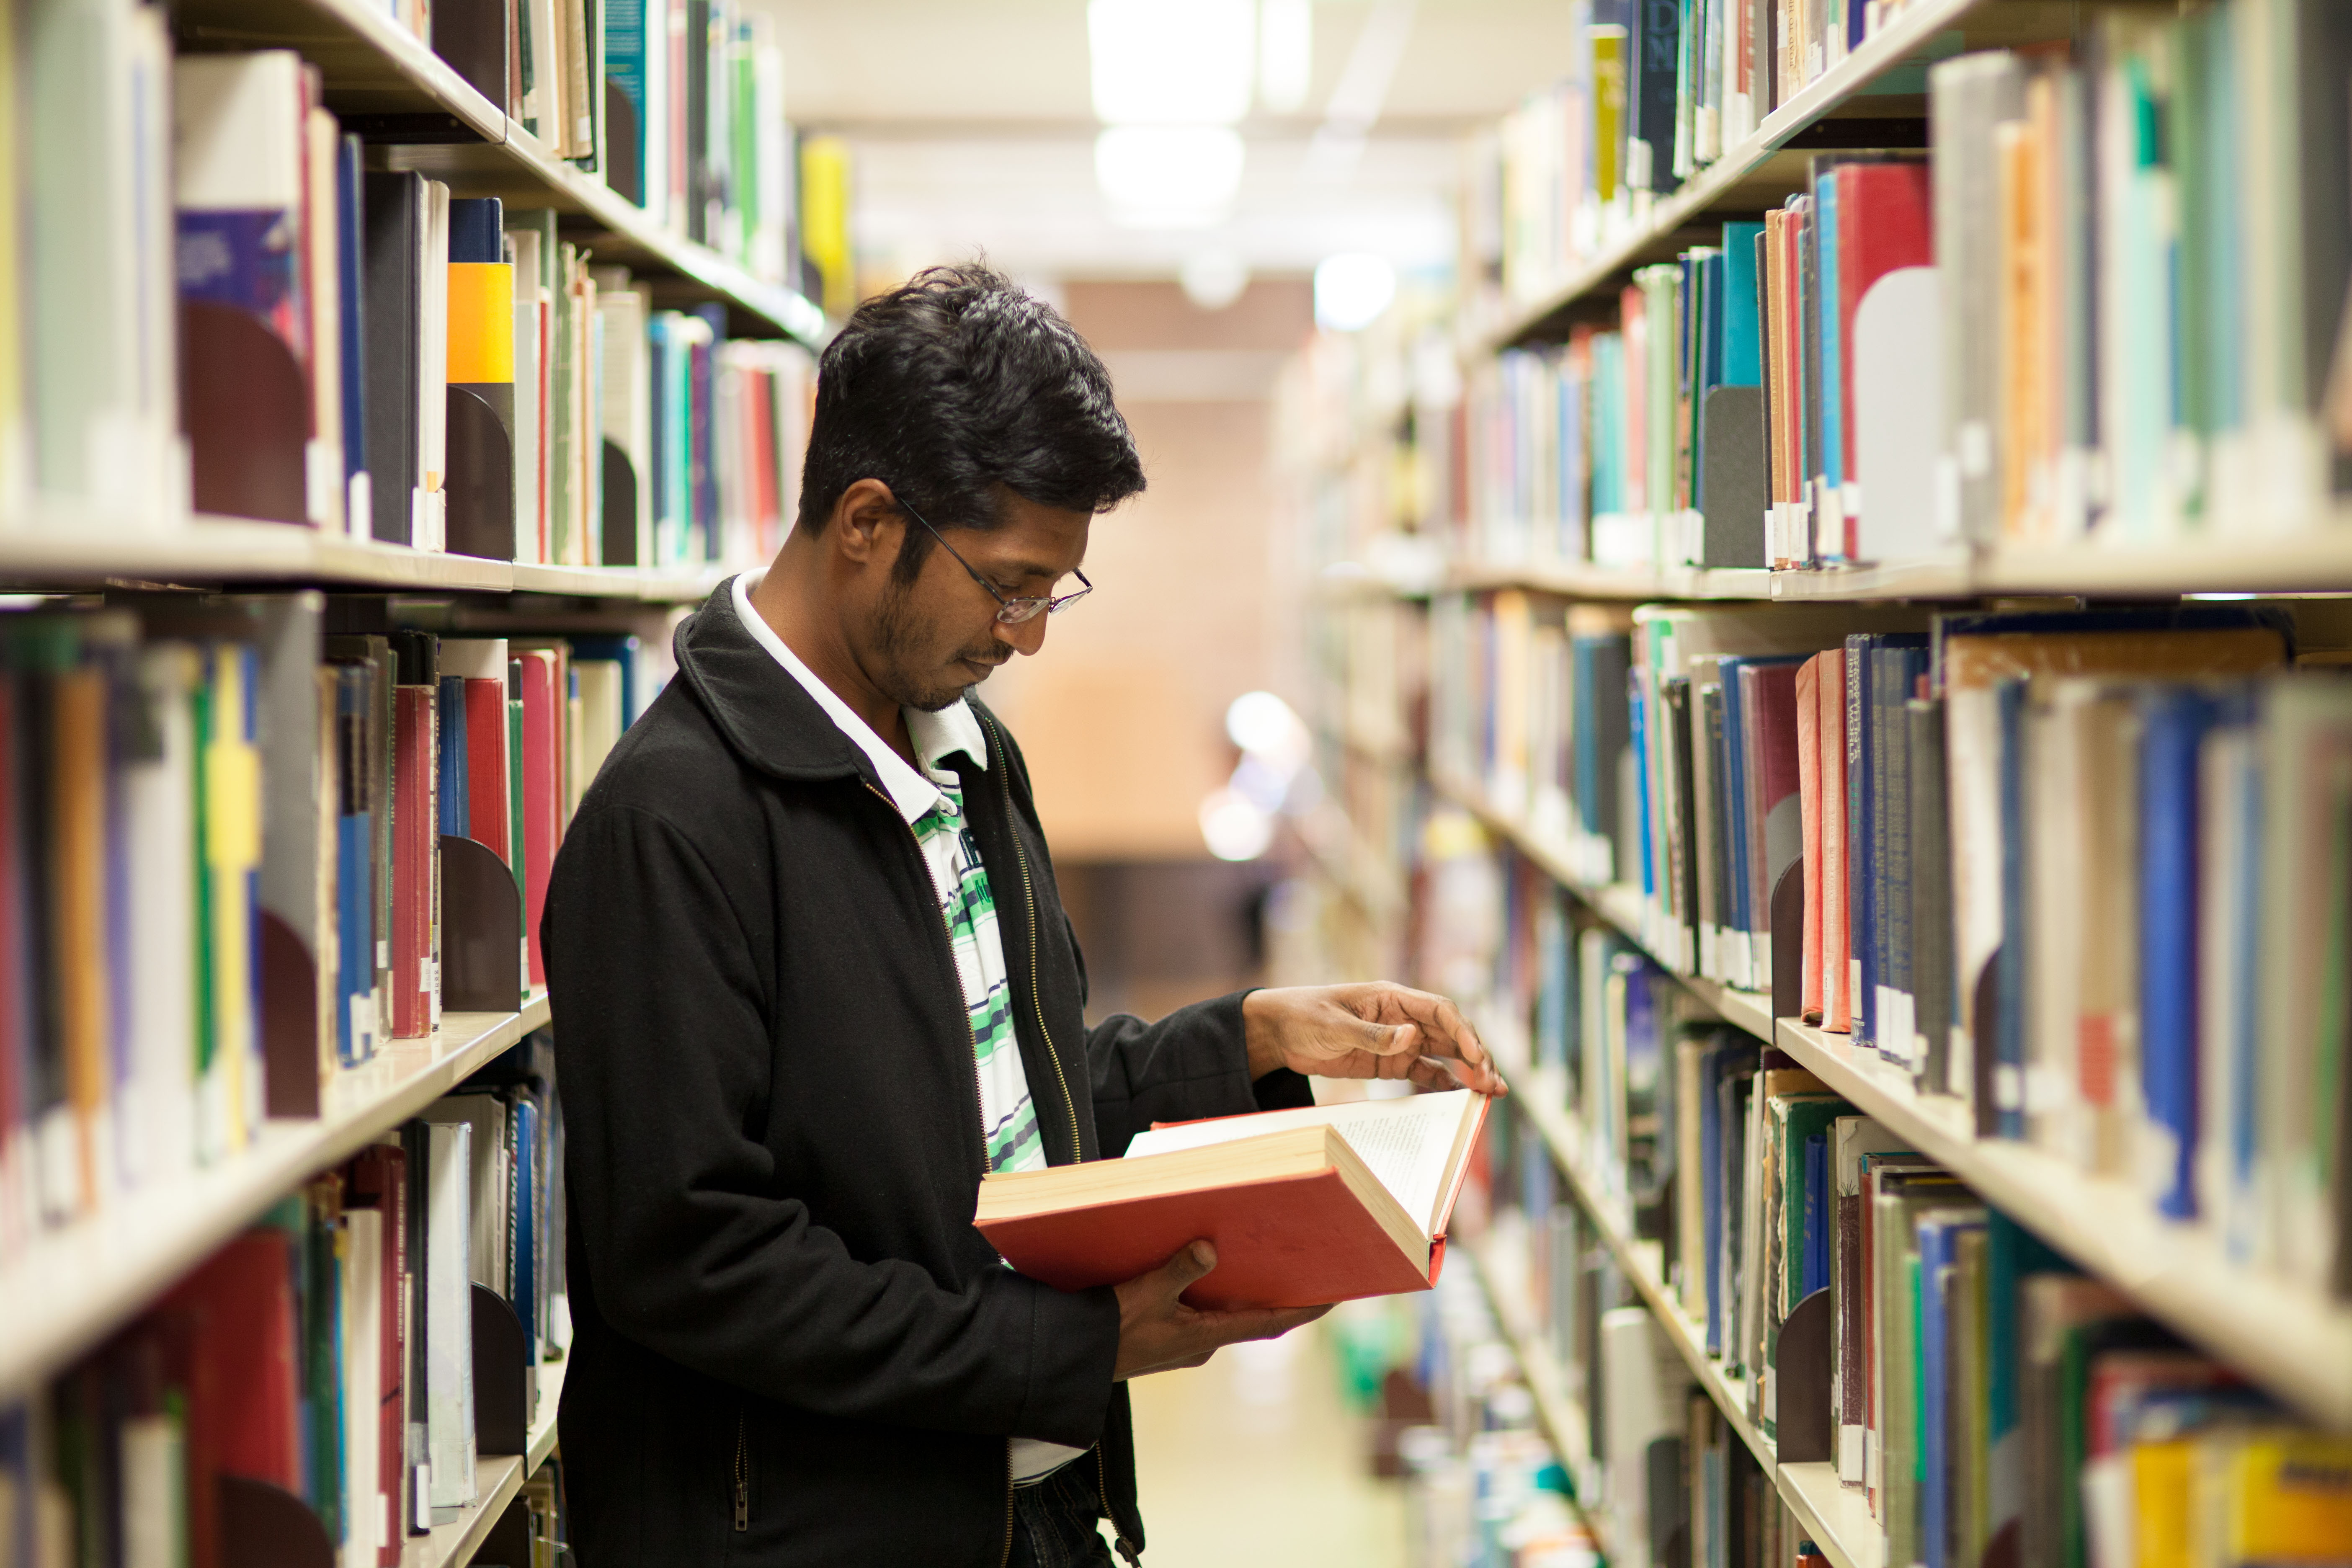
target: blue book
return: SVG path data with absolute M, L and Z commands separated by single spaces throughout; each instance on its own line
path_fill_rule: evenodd
M 646 0 L 604 0 L 603 23 L 607 184 L 629 202 L 643 207 L 646 191 L 647 67 Z
M 1845 639 L 1844 671 L 1846 763 L 1845 813 L 1850 944 L 1851 1045 L 1857 1049 L 1870 1047 L 1866 947 L 1875 886 L 1869 838 L 1869 797 L 1866 783 L 1864 719 L 1869 710 L 1870 634 L 1849 634 Z
M 504 260 L 502 205 L 499 197 L 472 198 L 453 197 L 450 201 L 448 221 L 449 250 L 447 259 L 451 264 L 494 264 Z
M 365 394 L 366 382 L 362 168 L 362 142 L 358 135 L 347 134 L 341 138 L 337 162 L 337 211 L 341 374 L 342 435 L 346 481 L 367 469 Z M 354 518 L 352 524 L 356 531 L 365 521 Z
M 1760 223 L 1733 222 L 1724 225 L 1719 356 L 1721 385 L 1753 386 L 1761 385 L 1761 344 L 1757 311 L 1756 245 L 1764 229 Z
M 1804 1205 L 1800 1301 L 1813 1292 L 1832 1285 L 1831 1271 L 1832 1208 L 1834 1199 L 1830 1192 L 1827 1135 L 1815 1132 L 1805 1139 L 1803 1152 Z
M 1920 1544 L 1926 1568 L 1962 1568 L 1950 1563 L 1946 1550 L 1950 1497 L 1946 1451 L 1951 1393 L 1947 1374 L 1949 1321 L 1946 1293 L 1957 1268 L 1958 1239 L 1965 1233 L 1985 1229 L 1983 1212 L 1943 1210 L 1922 1215 L 1916 1228 L 1921 1446 L 1918 1496 Z
M 436 760 L 439 829 L 440 837 L 471 837 L 464 680 L 456 675 L 438 678 L 437 704 L 438 756 Z
M 336 671 L 336 710 L 341 775 L 337 850 L 339 931 L 348 933 L 339 946 L 336 1024 L 339 1058 L 345 1066 L 355 1065 L 370 1055 L 373 1040 L 361 1025 L 360 1007 L 373 992 L 375 903 L 371 875 L 373 846 L 373 816 L 368 810 L 365 732 L 370 706 L 367 668 L 345 666 Z
M 1911 995 L 1912 973 L 1909 729 L 1906 707 L 1928 665 L 1924 637 L 1896 636 L 1885 637 L 1873 654 L 1876 665 L 1872 689 L 1877 720 L 1869 736 L 1875 766 L 1874 806 L 1879 825 L 1874 851 L 1878 868 L 1874 939 L 1879 995 Z M 1922 1065 L 1913 1059 L 1915 1041 L 1905 1030 L 1891 1026 L 1878 1032 L 1877 1042 L 1882 1057 L 1911 1073 Z
M 526 1095 L 519 1095 L 510 1110 L 513 1147 L 509 1227 L 510 1300 L 524 1332 L 527 1365 L 535 1364 L 539 1357 L 538 1333 L 540 1289 L 538 1247 L 539 1231 L 537 1179 L 540 1130 L 538 1105 Z
M 1817 247 L 1817 287 L 1815 298 L 1822 385 L 1818 397 L 1822 431 L 1822 477 L 1831 487 L 1843 484 L 1842 396 L 1836 368 L 1841 364 L 1838 323 L 1838 224 L 1833 168 L 1815 181 L 1812 232 L 1807 241 Z M 1837 553 L 1843 556 L 1844 546 L 1843 540 L 1837 541 Z
M 2000 844 L 2001 944 L 1994 958 L 1999 995 L 1994 1019 L 1995 1131 L 2003 1138 L 2023 1138 L 2025 1131 L 2023 1102 L 2027 868 L 2031 864 L 2024 805 L 2023 733 L 2028 682 L 2024 678 L 2011 678 L 1996 688 L 1998 802 L 2001 826 Z
M 2151 1121 L 2171 1134 L 2167 1174 L 2158 1200 L 2159 1211 L 2173 1218 L 2196 1215 L 2194 1168 L 2198 1139 L 2198 951 L 2200 747 L 2221 711 L 2214 692 L 2191 686 L 2168 684 L 2149 688 L 2140 701 L 2139 819 L 2140 1036 L 2144 1097 Z

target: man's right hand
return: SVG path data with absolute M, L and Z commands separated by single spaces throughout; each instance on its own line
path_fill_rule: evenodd
M 1120 1336 L 1114 1379 L 1203 1364 L 1219 1347 L 1241 1341 L 1274 1338 L 1324 1315 L 1329 1307 L 1201 1310 L 1184 1305 L 1180 1299 L 1183 1290 L 1215 1268 L 1215 1248 L 1207 1240 L 1195 1240 L 1158 1268 L 1116 1287 L 1120 1313 Z

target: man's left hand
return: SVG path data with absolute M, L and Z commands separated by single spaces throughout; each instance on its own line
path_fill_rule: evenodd
M 1390 983 L 1381 982 L 1312 987 L 1262 989 L 1248 994 L 1243 1005 L 1251 1072 L 1254 1079 L 1284 1066 L 1311 1077 L 1408 1079 L 1425 1089 L 1468 1088 L 1488 1095 L 1508 1092 L 1486 1049 L 1450 999 Z

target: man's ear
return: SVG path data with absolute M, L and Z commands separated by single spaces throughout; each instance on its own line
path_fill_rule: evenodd
M 907 521 L 888 487 L 880 480 L 866 479 L 855 481 L 838 497 L 829 526 L 835 539 L 835 548 L 847 560 L 862 566 L 893 561 Z

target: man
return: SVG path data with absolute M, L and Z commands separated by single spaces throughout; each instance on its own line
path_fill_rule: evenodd
M 1448 1002 L 1388 984 L 1248 993 L 1193 1005 L 1150 1026 L 1128 1016 L 1084 1026 L 1085 982 L 1018 748 L 968 690 L 1009 657 L 1042 647 L 1048 608 L 1078 597 L 1090 520 L 1143 488 L 1141 468 L 1101 364 L 1061 318 L 981 267 L 932 271 L 859 309 L 824 353 L 797 526 L 767 572 L 726 584 L 677 633 L 677 677 L 617 747 L 577 814 L 554 868 L 545 923 L 567 1132 L 573 1344 L 559 1426 L 582 1568 L 1107 1563 L 1095 1521 L 1108 1516 L 1130 1560 L 1141 1544 L 1124 1379 L 1291 1329 L 1315 1311 L 1192 1311 L 1178 1294 L 1214 1265 L 1205 1242 L 1118 1288 L 1066 1294 L 1007 1270 L 971 1224 L 982 1172 L 1114 1157 L 1150 1123 L 1309 1102 L 1306 1074 L 1397 1078 L 1500 1089 L 1484 1050 Z

